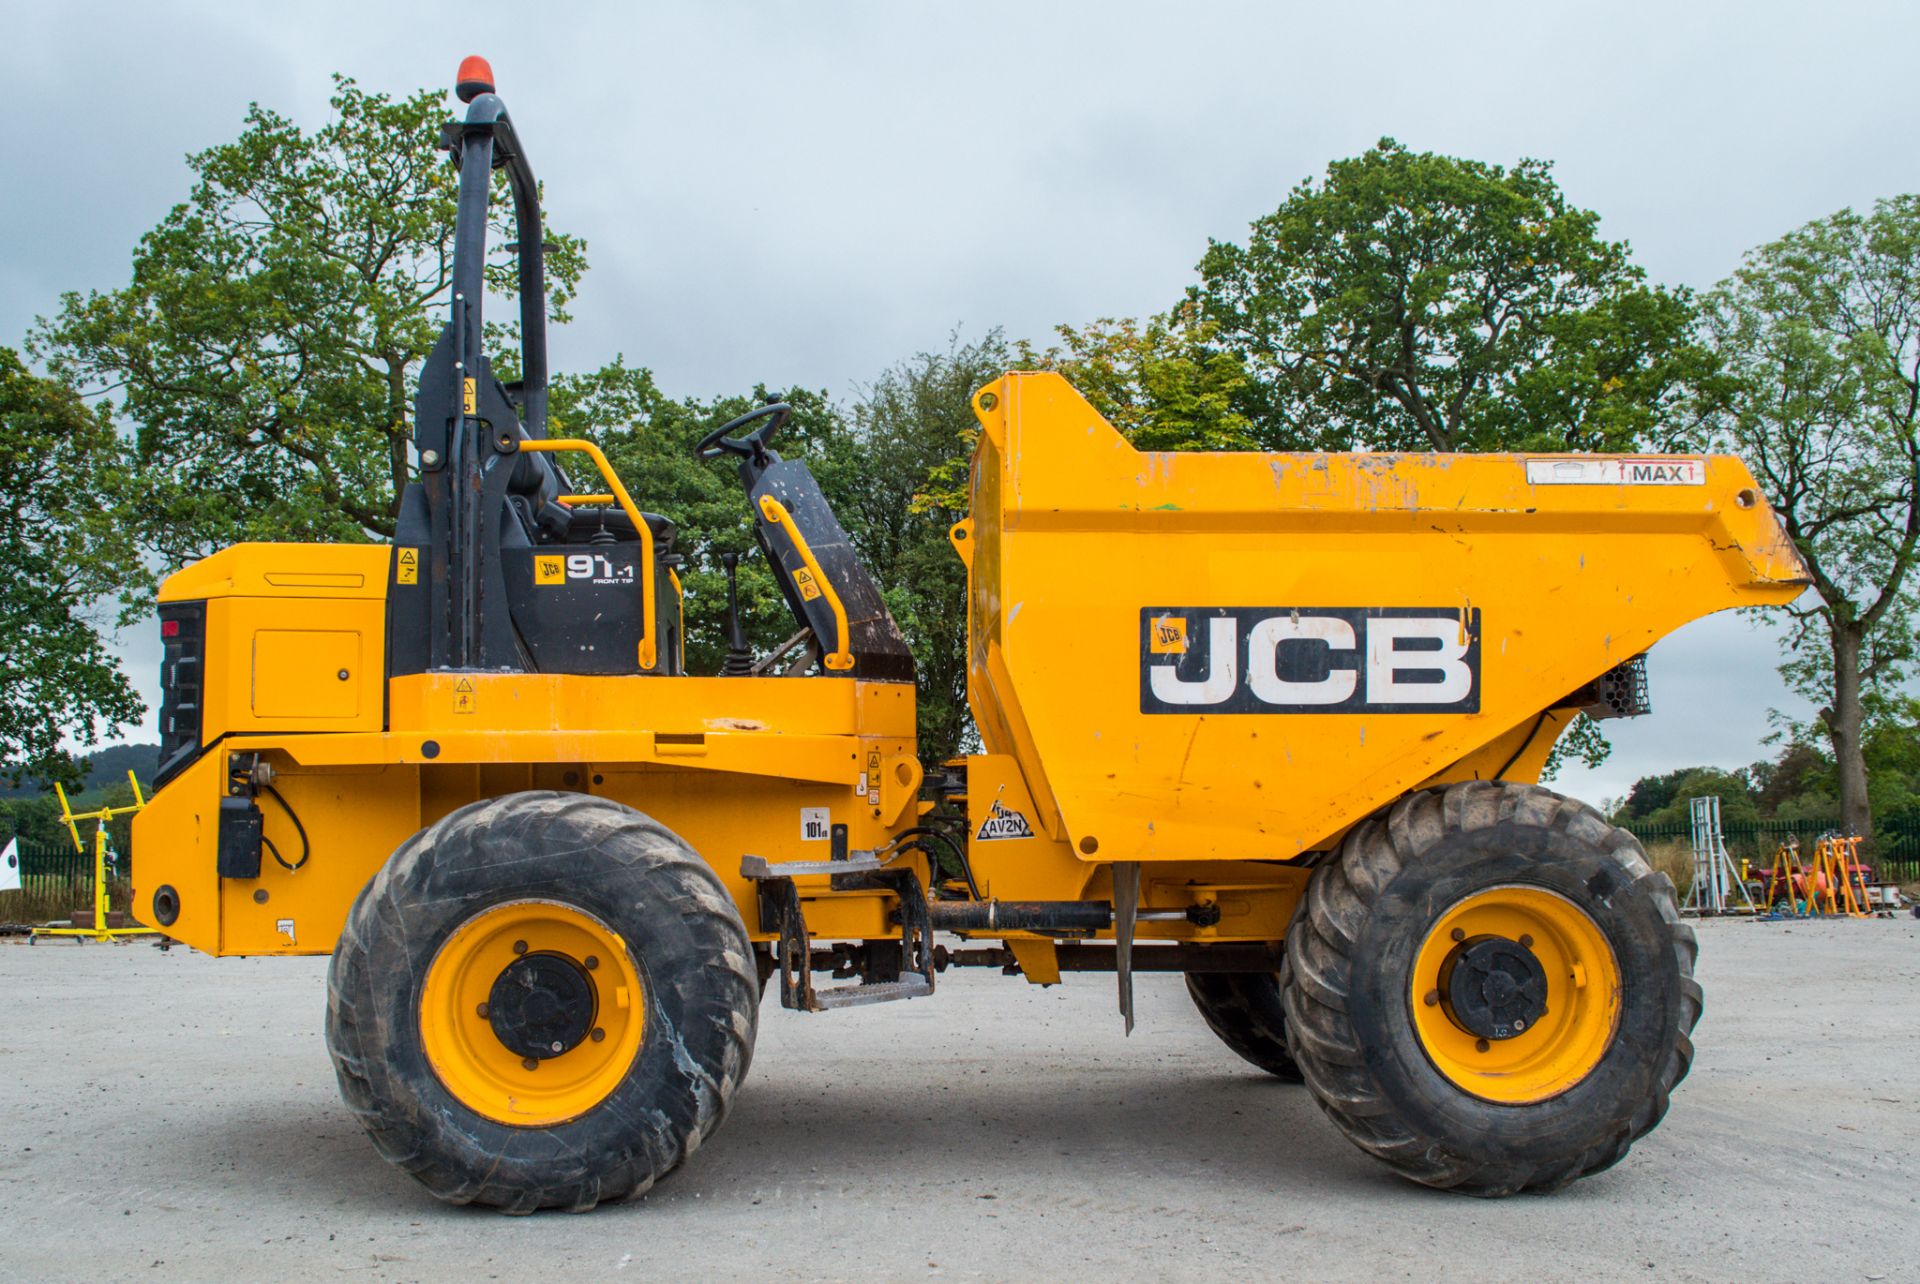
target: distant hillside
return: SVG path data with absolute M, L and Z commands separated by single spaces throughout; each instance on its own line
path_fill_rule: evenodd
M 97 751 L 82 760 L 87 763 L 87 774 L 82 792 L 124 783 L 128 769 L 134 771 L 144 789 L 150 786 L 159 758 L 159 744 L 113 744 Z M 38 796 L 40 791 L 31 784 L 17 788 L 8 788 L 0 781 L 0 798 L 29 798 Z

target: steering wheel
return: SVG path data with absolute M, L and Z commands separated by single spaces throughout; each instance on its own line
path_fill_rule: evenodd
M 792 412 L 788 402 L 770 402 L 731 420 L 705 435 L 695 446 L 695 454 L 702 459 L 716 459 L 725 452 L 748 457 L 757 456 L 785 425 Z M 768 421 L 742 436 L 736 437 L 732 435 L 747 425 L 763 418 Z

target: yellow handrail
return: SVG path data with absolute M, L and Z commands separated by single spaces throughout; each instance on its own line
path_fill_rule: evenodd
M 636 529 L 643 548 L 642 563 L 640 570 L 643 602 L 643 632 L 639 647 L 639 665 L 644 670 L 654 668 L 657 657 L 655 630 L 656 595 L 655 545 L 651 531 L 619 478 L 598 446 L 588 441 L 563 439 L 521 440 L 518 450 L 536 453 L 552 453 L 571 451 L 587 454 L 598 468 L 611 493 Z
M 824 666 L 831 671 L 844 671 L 853 668 L 854 659 L 848 647 L 848 622 L 845 609 L 837 592 L 783 504 L 772 496 L 763 494 L 759 502 L 763 514 L 768 521 L 780 527 L 788 536 L 825 598 L 834 618 L 836 633 L 836 649 L 822 659 Z

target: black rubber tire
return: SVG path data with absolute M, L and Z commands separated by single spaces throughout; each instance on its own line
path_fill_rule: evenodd
M 1187 990 L 1206 1024 L 1227 1047 L 1253 1065 L 1281 1079 L 1293 1083 L 1304 1082 L 1302 1073 L 1286 1045 L 1285 1016 L 1277 974 L 1237 973 L 1187 973 Z
M 1613 1165 L 1662 1118 L 1692 1059 L 1691 1032 L 1702 1010 L 1702 991 L 1691 975 L 1697 950 L 1693 930 L 1680 920 L 1670 879 L 1649 867 L 1638 841 L 1583 804 L 1531 785 L 1470 782 L 1408 795 L 1351 830 L 1334 860 L 1316 870 L 1288 936 L 1281 976 L 1289 1045 L 1314 1097 L 1349 1139 L 1413 1181 L 1481 1196 L 1552 1190 Z M 1558 1096 L 1525 1105 L 1497 1104 L 1464 1091 L 1434 1068 L 1416 1036 L 1410 991 L 1412 961 L 1431 924 L 1461 899 L 1484 888 L 1513 884 L 1540 886 L 1567 897 L 1594 919 L 1615 952 L 1622 978 L 1621 1011 L 1614 1039 L 1589 1075 Z
M 475 803 L 454 812 L 405 842 L 356 899 L 336 949 L 329 976 L 327 1040 L 343 1095 L 382 1155 L 449 1203 L 490 1205 L 515 1214 L 553 1206 L 577 1211 L 644 1192 L 693 1153 L 721 1122 L 748 1068 L 757 1025 L 758 988 L 748 933 L 730 896 L 713 870 L 678 837 L 645 815 L 612 801 L 574 793 L 528 792 Z M 628 942 L 642 979 L 646 1017 L 641 1046 L 626 1077 L 601 1104 L 573 1120 L 542 1127 L 507 1126 L 473 1112 L 444 1089 L 423 1052 L 418 1016 L 420 985 L 439 947 L 460 924 L 492 905 L 529 896 L 563 902 L 598 917 Z

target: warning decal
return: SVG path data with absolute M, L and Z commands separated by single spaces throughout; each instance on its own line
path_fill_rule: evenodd
M 803 600 L 813 600 L 821 597 L 821 590 L 811 573 L 804 568 L 794 570 L 793 575 L 795 584 Z
M 418 580 L 418 550 L 411 548 L 402 548 L 398 551 L 396 583 L 404 585 L 416 584 Z
M 471 679 L 462 677 L 456 684 L 454 691 L 453 713 L 458 714 L 474 714 L 477 708 L 477 699 Z
M 1033 838 L 1035 833 L 1022 813 L 1006 807 L 997 799 L 992 802 L 989 816 L 983 821 L 976 835 L 976 841 L 985 841 Z

